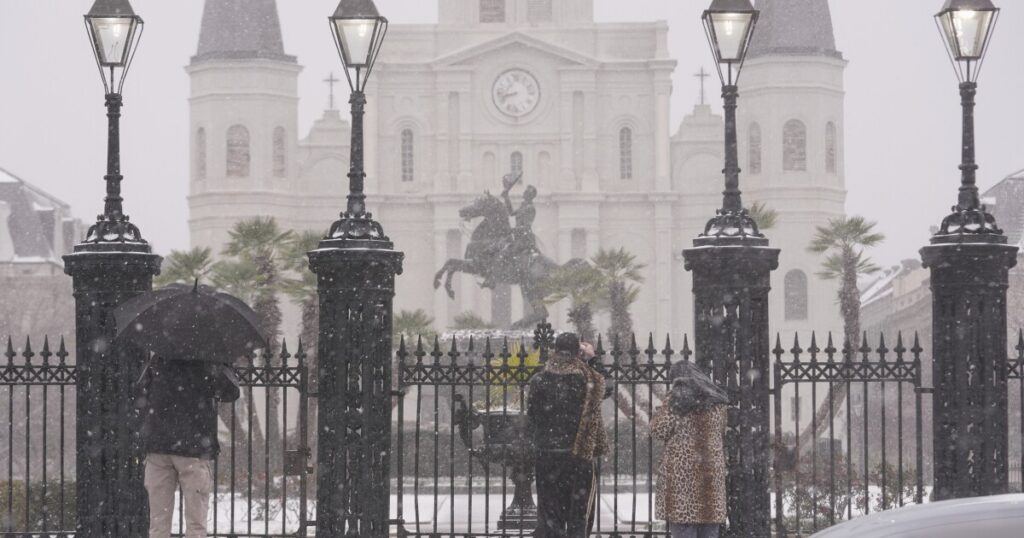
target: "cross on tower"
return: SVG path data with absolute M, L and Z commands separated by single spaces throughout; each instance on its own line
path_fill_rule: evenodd
M 335 110 L 334 97 L 334 85 L 341 80 L 334 77 L 334 73 L 332 71 L 329 77 L 323 81 L 328 84 L 330 89 L 329 100 L 329 110 Z
M 705 79 L 710 76 L 704 69 L 702 65 L 698 74 L 693 75 L 700 79 L 700 104 L 703 105 L 705 104 Z

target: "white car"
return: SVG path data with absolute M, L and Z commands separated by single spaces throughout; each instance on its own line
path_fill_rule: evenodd
M 905 507 L 871 514 L 829 528 L 813 535 L 812 538 L 1017 538 L 1024 537 L 1024 493 L 994 496 L 959 499 Z

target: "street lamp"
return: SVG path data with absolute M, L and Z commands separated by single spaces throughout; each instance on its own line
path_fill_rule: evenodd
M 752 244 L 767 244 L 767 240 L 759 231 L 756 223 L 743 208 L 739 186 L 738 146 L 736 124 L 736 113 L 738 93 L 737 83 L 759 13 L 748 0 L 713 0 L 710 6 L 704 13 L 702 18 L 721 81 L 725 115 L 725 188 L 722 207 L 708 223 L 703 234 L 695 241 L 695 245 L 735 243 Z
M 977 80 L 999 12 L 990 0 L 947 0 L 942 10 L 934 17 L 959 80 L 963 115 L 961 186 L 957 204 L 953 209 L 953 213 L 944 219 L 936 238 L 946 237 L 949 241 L 959 241 L 965 233 L 983 241 L 1006 242 L 997 226 L 994 217 L 981 206 L 976 181 L 977 164 L 975 160 L 974 115 Z
M 1011 246 L 993 218 L 980 203 L 976 179 L 974 112 L 977 80 L 999 11 L 990 0 L 947 0 L 935 19 L 959 81 L 963 115 L 961 181 L 958 202 L 921 252 L 922 266 L 929 269 L 932 298 L 932 351 L 934 487 L 932 495 L 937 500 L 1001 494 L 1008 492 L 1008 442 L 1007 292 L 1010 269 L 1017 265 L 1018 246 Z
M 142 18 L 135 14 L 128 0 L 96 0 L 89 12 L 84 17 L 88 35 L 105 90 L 108 121 L 108 145 L 106 183 L 106 194 L 103 214 L 97 217 L 97 221 L 88 232 L 84 244 L 93 249 L 105 246 L 118 250 L 149 250 L 137 227 L 130 223 L 128 218 L 123 212 L 120 184 L 123 178 L 120 173 L 119 124 L 122 102 L 121 93 L 125 78 L 137 48 L 144 24 Z
M 388 28 L 388 20 L 380 15 L 372 0 L 342 0 L 329 20 L 333 36 L 344 67 L 351 91 L 350 101 L 352 121 L 350 170 L 349 174 L 350 188 L 346 212 L 342 213 L 339 221 L 335 222 L 329 233 L 328 239 L 385 240 L 382 228 L 366 210 L 364 189 L 363 122 L 366 99 L 364 92 L 368 78 L 375 63 Z

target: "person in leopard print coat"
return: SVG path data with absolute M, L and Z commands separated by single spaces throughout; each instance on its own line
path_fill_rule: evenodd
M 678 414 L 669 402 L 657 410 L 651 424 L 651 433 L 654 438 L 665 443 L 657 473 L 656 492 L 656 515 L 667 522 L 673 538 L 717 538 L 720 526 L 726 521 L 726 469 L 724 447 L 724 435 L 727 425 L 726 405 L 718 404 L 694 407 L 685 414 Z

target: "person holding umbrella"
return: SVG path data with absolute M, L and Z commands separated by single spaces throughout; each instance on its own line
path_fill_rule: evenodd
M 171 530 L 175 490 L 181 486 L 187 538 L 205 538 L 209 500 L 215 483 L 210 463 L 219 454 L 217 403 L 236 401 L 240 395 L 239 382 L 230 362 L 267 344 L 259 330 L 257 316 L 246 304 L 236 298 L 199 285 L 197 280 L 193 287 L 176 284 L 137 296 L 114 311 L 118 341 L 144 349 L 150 357 L 136 383 L 136 406 L 142 414 L 141 438 L 145 460 L 144 483 L 149 498 L 150 514 L 149 538 L 169 538 Z
M 200 361 L 162 358 L 153 356 L 136 385 L 137 405 L 143 413 L 142 439 L 145 462 L 144 483 L 150 503 L 149 538 L 169 538 L 171 531 L 175 489 L 181 487 L 187 538 L 205 538 L 208 506 L 214 483 L 210 462 L 219 454 L 217 402 L 234 402 L 241 395 L 234 369 L 227 365 Z
M 667 521 L 672 538 L 718 538 L 720 526 L 726 521 L 726 469 L 724 447 L 724 435 L 727 425 L 727 394 L 696 366 L 688 361 L 674 364 L 669 374 L 673 384 L 667 404 L 657 410 L 651 424 L 651 436 L 665 443 L 658 469 L 656 488 L 656 513 L 658 518 Z

